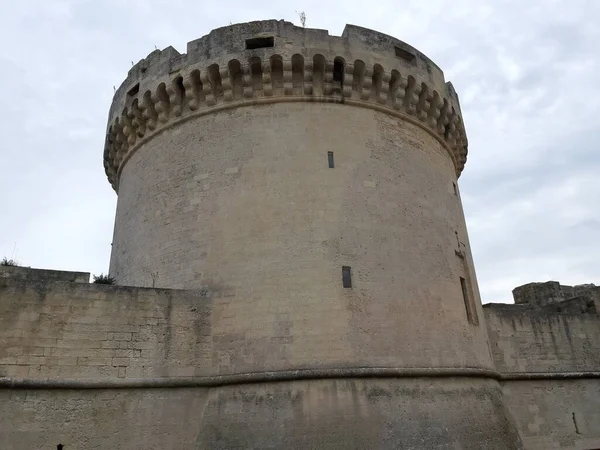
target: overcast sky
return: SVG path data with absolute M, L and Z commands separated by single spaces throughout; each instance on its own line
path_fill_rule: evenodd
M 107 273 L 116 197 L 105 177 L 102 162 L 105 126 L 114 86 L 121 84 L 131 66 L 153 50 L 171 45 L 184 53 L 187 42 L 207 34 L 211 29 L 233 23 L 266 19 L 283 19 L 300 24 L 295 9 L 306 11 L 307 27 L 328 29 L 331 34 L 340 35 L 346 22 L 374 29 L 406 41 L 436 61 L 459 94 L 469 141 L 469 160 L 459 181 L 483 302 L 511 302 L 511 288 L 532 281 L 558 280 L 566 284 L 600 283 L 600 21 L 600 0 L 419 0 L 360 2 L 309 1 L 301 2 L 174 0 L 0 0 L 3 17 L 0 56 L 0 133 L 0 212 L 0 257 L 13 257 L 26 266 Z

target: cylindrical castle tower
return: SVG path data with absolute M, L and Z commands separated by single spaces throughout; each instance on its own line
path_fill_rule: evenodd
M 198 432 L 198 445 L 215 448 L 519 448 L 517 434 L 503 406 L 500 387 L 494 375 L 457 182 L 466 160 L 467 144 L 457 95 L 434 62 L 404 42 L 374 31 L 347 24 L 341 37 L 277 20 L 227 26 L 188 44 L 186 55 L 171 48 L 154 52 L 134 66 L 115 95 L 110 113 L 104 157 L 105 170 L 118 198 L 110 272 L 119 284 L 200 290 L 199 300 L 211 304 L 211 335 L 199 341 L 210 353 L 196 373 L 203 376 L 228 376 L 233 385 L 215 387 Z

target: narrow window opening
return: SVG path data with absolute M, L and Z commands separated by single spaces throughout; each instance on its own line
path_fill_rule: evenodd
M 138 94 L 139 92 L 140 87 L 139 83 L 137 83 L 127 92 L 127 96 L 132 97 Z
M 344 65 L 345 67 L 344 61 L 340 58 L 335 58 L 334 62 L 333 73 L 333 86 L 334 92 L 341 94 L 343 90 L 344 74 Z
M 576 433 L 577 434 L 582 434 L 580 430 L 579 429 L 576 418 L 575 412 L 572 413 L 572 418 L 574 425 Z
M 342 275 L 343 287 L 346 288 L 352 288 L 351 275 L 351 268 L 348 266 L 343 266 L 342 269 Z
M 395 55 L 400 58 L 412 63 L 415 59 L 415 55 L 410 52 L 399 47 L 395 46 Z
M 471 301 L 471 297 L 469 294 L 469 288 L 466 279 L 460 276 L 460 281 L 463 297 L 464 302 L 467 315 L 468 321 L 473 324 L 477 324 L 478 322 L 476 318 L 472 302 Z
M 184 85 L 183 82 L 183 77 L 179 76 L 181 77 L 177 77 L 174 81 L 174 90 L 175 90 L 180 104 L 184 104 L 183 103 L 185 99 L 185 94 L 186 90 Z
M 243 97 L 243 93 L 244 89 L 243 84 L 243 76 L 240 62 L 234 59 L 230 61 L 228 67 L 232 92 L 234 99 L 239 99 Z
M 63 444 L 58 444 L 57 446 L 57 450 L 63 450 L 64 447 Z
M 274 47 L 274 39 L 273 35 L 268 37 L 262 37 L 247 39 L 246 42 L 246 50 L 250 50 L 262 48 L 270 48 Z
M 334 156 L 333 151 L 329 151 L 328 154 L 328 167 L 330 168 L 334 168 Z
M 456 183 L 453 182 L 453 187 L 454 195 L 457 196 L 458 194 L 457 187 Z

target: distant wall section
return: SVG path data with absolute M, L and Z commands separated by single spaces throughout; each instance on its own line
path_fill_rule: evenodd
M 28 267 L 16 266 L 0 266 L 0 278 L 8 278 L 16 280 L 58 281 L 82 283 L 89 283 L 90 279 L 90 273 L 84 272 L 63 271 L 59 270 L 37 269 Z
M 593 285 L 563 286 L 556 282 L 542 283 L 533 283 L 514 289 L 515 305 L 488 304 L 484 306 L 492 354 L 496 368 L 501 373 L 505 404 L 511 412 L 517 423 L 526 448 L 534 450 L 561 449 L 595 449 L 600 447 L 600 317 L 597 313 L 595 300 L 599 289 Z

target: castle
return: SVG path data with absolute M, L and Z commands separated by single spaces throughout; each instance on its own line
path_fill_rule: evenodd
M 104 155 L 105 172 L 118 197 L 110 270 L 117 285 L 89 284 L 89 274 L 0 266 L 0 448 L 5 449 L 464 449 L 600 449 L 600 289 L 593 285 L 563 286 L 556 282 L 527 284 L 514 290 L 515 305 L 481 304 L 457 181 L 466 163 L 467 141 L 457 94 L 438 66 L 416 49 L 390 36 L 348 24 L 341 37 L 272 20 L 226 26 L 188 44 L 185 55 L 171 48 L 153 52 L 134 66 L 115 94 L 109 115 Z

